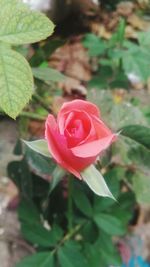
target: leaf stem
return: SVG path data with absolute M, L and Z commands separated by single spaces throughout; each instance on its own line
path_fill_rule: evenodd
M 45 102 L 42 97 L 37 94 L 34 94 L 33 97 L 47 112 L 48 110 L 48 113 L 52 113 L 52 111 L 51 107 L 46 105 Z
M 62 238 L 58 244 L 54 249 L 52 252 L 54 255 L 60 247 L 67 241 L 71 239 L 83 226 L 85 223 L 84 221 L 82 224 L 76 225 L 74 229 L 73 229 Z
M 46 117 L 36 114 L 32 112 L 24 111 L 23 111 L 17 116 L 20 117 L 25 117 L 31 119 L 33 119 L 41 121 L 45 121 L 46 119 Z M 5 116 L 9 116 L 7 114 L 0 109 L 0 115 Z
M 72 231 L 73 225 L 73 208 L 72 203 L 73 205 L 72 200 L 72 194 L 73 180 L 71 175 L 69 175 L 68 178 L 68 232 L 70 233 Z
M 28 112 L 24 111 L 20 113 L 19 116 L 28 118 L 37 120 L 44 121 L 46 120 L 46 117 L 42 116 L 39 115 L 32 112 Z

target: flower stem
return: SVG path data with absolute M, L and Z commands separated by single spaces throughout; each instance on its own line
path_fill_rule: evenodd
M 72 192 L 73 180 L 71 175 L 69 176 L 68 177 L 68 232 L 70 233 L 72 231 L 73 225 L 73 213 L 72 198 Z
M 52 254 L 55 254 L 60 247 L 67 241 L 71 239 L 75 234 L 79 232 L 82 227 L 83 227 L 86 222 L 82 222 L 84 223 L 74 226 L 76 227 L 69 232 L 71 233 L 67 233 L 60 241 L 57 246 L 53 249 Z

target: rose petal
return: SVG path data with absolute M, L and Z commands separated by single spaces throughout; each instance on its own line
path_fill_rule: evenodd
M 48 142 L 48 147 L 53 157 L 59 165 L 70 172 L 80 179 L 81 179 L 80 173 L 73 168 L 72 169 L 70 162 L 68 165 L 66 161 L 63 160 L 70 158 L 71 154 L 70 156 L 71 152 L 66 148 L 66 141 L 63 136 L 61 136 L 58 132 L 57 126 L 55 118 L 51 115 L 49 115 L 46 121 L 46 125 L 45 136 Z
M 103 138 L 99 140 L 94 141 L 78 146 L 71 149 L 72 152 L 75 156 L 83 158 L 87 158 L 95 156 L 97 156 L 111 144 L 116 139 L 116 135 L 115 134 L 111 134 L 110 136 Z
M 65 133 L 61 133 L 66 136 L 67 143 L 69 148 L 73 147 L 82 143 L 88 138 L 88 136 L 92 137 L 94 136 L 90 134 L 92 126 L 91 119 L 88 115 L 87 113 L 83 112 L 73 111 L 75 112 L 70 112 L 74 114 L 74 116 L 70 116 L 70 113 L 66 119 L 67 123 L 65 123 L 64 132 Z M 68 118 L 69 116 L 70 120 Z M 64 118 L 65 120 L 65 117 Z
M 98 118 L 100 117 L 100 112 L 96 105 L 87 101 L 79 100 L 74 100 L 69 102 L 68 102 L 64 104 L 63 105 L 58 115 L 58 122 L 60 133 L 63 134 L 65 125 L 67 116 L 66 118 L 67 113 L 71 113 L 73 111 L 85 112 L 90 115 L 92 115 Z
M 82 179 L 79 172 L 95 161 L 96 158 L 95 157 L 91 157 L 87 159 L 86 160 L 81 158 L 82 159 L 75 157 L 70 149 L 68 149 L 65 137 L 59 134 L 59 133 L 55 118 L 51 115 L 49 115 L 46 121 L 46 125 L 45 136 L 48 142 L 48 146 L 49 150 L 53 157 L 60 166 L 65 169 L 72 173 L 77 177 L 80 179 Z
M 95 117 L 94 116 L 92 122 L 95 129 L 95 130 L 97 137 L 96 139 L 101 139 L 111 135 L 112 133 L 110 129 L 105 125 L 103 121 Z
M 63 115 L 64 113 L 69 112 L 72 110 L 84 111 L 88 113 L 89 114 L 99 117 L 100 117 L 100 112 L 97 106 L 94 104 L 90 102 L 82 100 L 75 100 L 68 102 L 63 104 L 63 105 L 59 114 L 59 115 Z
M 52 155 L 58 163 L 60 163 L 62 159 L 62 158 L 58 149 L 59 139 L 58 135 L 58 131 L 56 122 L 55 118 L 51 115 L 49 115 L 46 121 L 45 138 L 47 139 L 48 143 L 48 147 Z M 56 135 L 58 139 L 57 141 L 56 139 Z M 64 147 L 64 142 L 63 145 Z

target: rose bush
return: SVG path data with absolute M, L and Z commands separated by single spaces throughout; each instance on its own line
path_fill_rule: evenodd
M 47 140 L 49 150 L 53 157 L 60 166 L 65 169 L 74 174 L 78 178 L 82 179 L 80 172 L 93 163 L 101 152 L 107 148 L 116 138 L 116 134 L 112 133 L 110 129 L 103 122 L 100 117 L 100 113 L 97 107 L 92 103 L 86 101 L 80 100 L 75 100 L 64 104 L 61 109 L 56 120 L 53 115 L 49 115 L 46 121 L 46 125 L 45 136 Z

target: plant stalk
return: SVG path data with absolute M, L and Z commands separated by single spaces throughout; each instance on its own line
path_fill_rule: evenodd
M 70 233 L 72 231 L 73 225 L 73 208 L 72 203 L 73 205 L 72 200 L 72 194 L 73 180 L 71 175 L 69 176 L 68 177 L 68 232 Z

